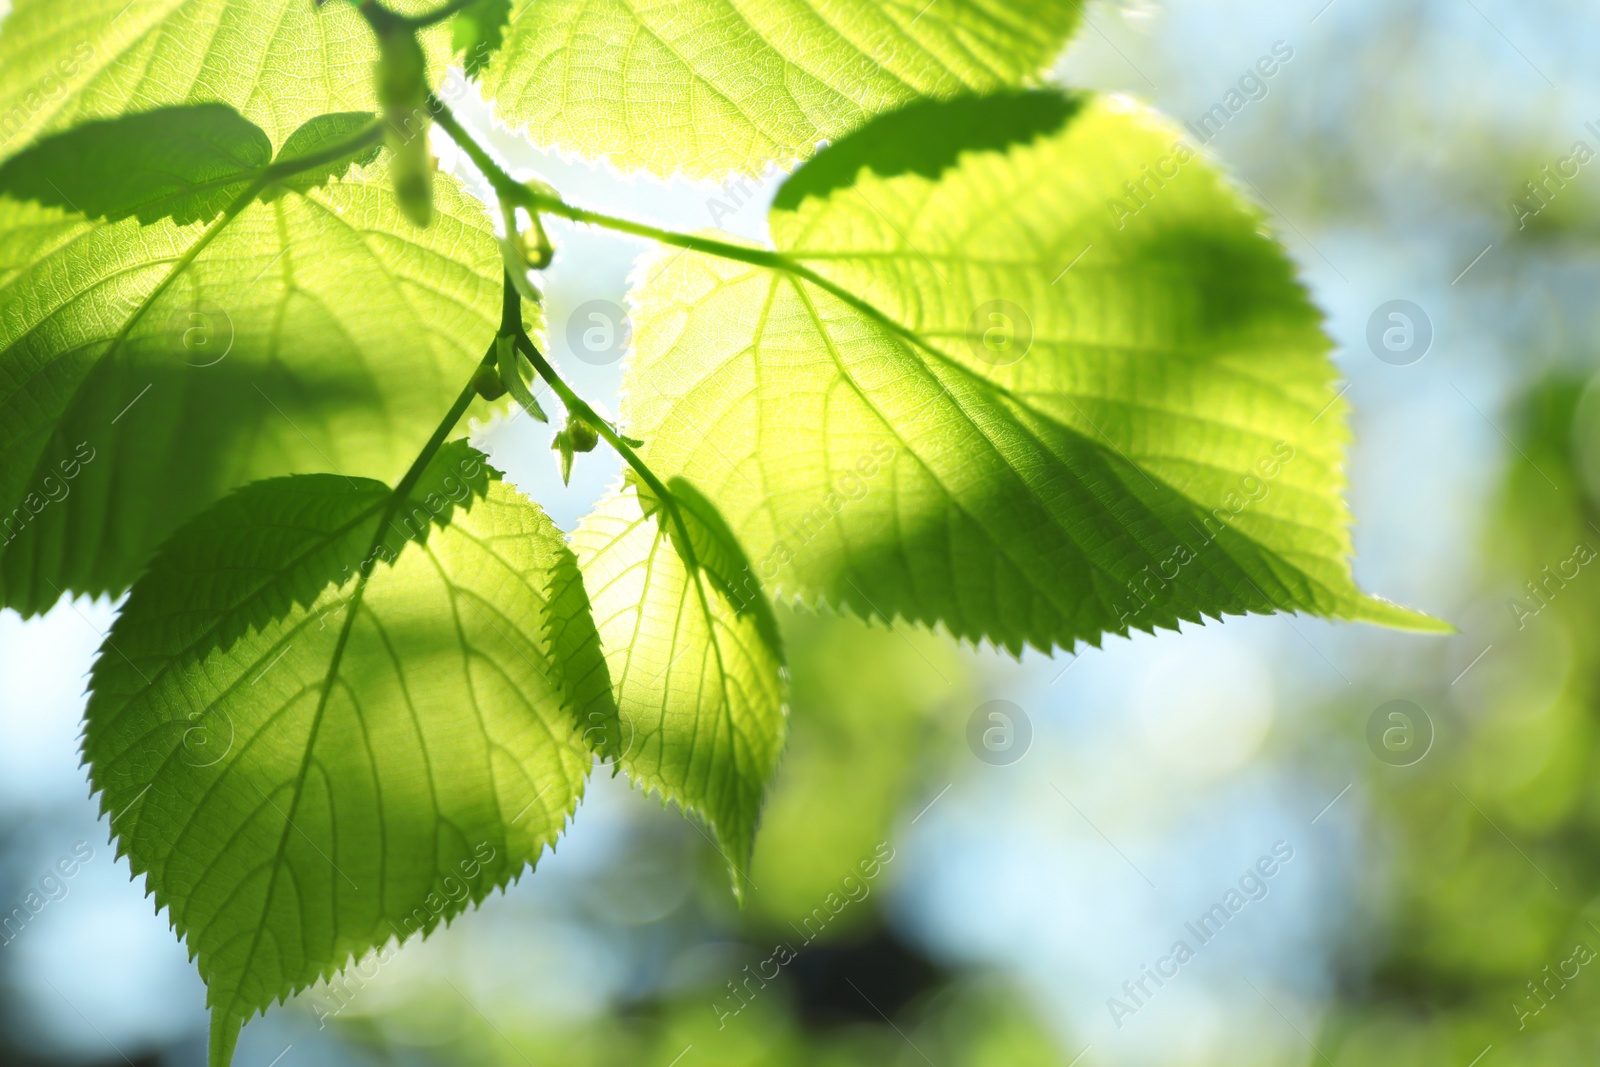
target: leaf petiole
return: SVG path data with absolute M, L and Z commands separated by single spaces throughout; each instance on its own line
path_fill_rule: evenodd
M 526 333 L 519 329 L 515 342 L 540 376 L 558 395 L 570 415 L 578 417 L 590 426 L 610 445 L 662 503 L 680 536 L 686 564 L 698 570 L 687 528 L 672 492 L 635 450 L 643 443 L 620 433 L 613 424 L 596 413 L 592 407 L 574 392 L 533 343 Z
M 503 210 L 521 206 L 536 218 L 541 213 L 654 241 L 658 243 L 778 271 L 803 280 L 832 295 L 904 339 L 960 369 L 964 369 L 917 334 L 870 303 L 808 267 L 779 252 L 671 230 L 574 206 L 552 191 L 547 193 L 516 180 L 482 147 L 438 97 L 430 94 L 429 106 L 437 121 L 475 164 L 502 202 Z

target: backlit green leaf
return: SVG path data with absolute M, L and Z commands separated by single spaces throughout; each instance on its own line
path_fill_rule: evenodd
M 210 221 L 246 189 L 272 159 L 272 146 L 261 129 L 223 104 L 166 108 L 88 123 L 46 139 L 0 166 L 0 194 L 78 211 L 87 216 L 115 221 L 132 216 L 146 224 L 167 217 L 180 224 Z
M 269 199 L 286 188 L 303 192 L 346 174 L 353 165 L 367 166 L 376 160 L 379 153 L 378 143 L 352 154 L 338 154 L 329 159 L 328 155 L 336 146 L 348 143 L 375 122 L 375 115 L 363 112 L 348 112 L 320 115 L 307 121 L 288 138 L 274 161 L 280 168 L 295 164 L 295 173 L 274 182 L 274 188 L 264 195 Z M 327 160 L 310 166 L 306 163 L 312 156 Z
M 512 8 L 512 0 L 475 0 L 454 17 L 452 24 L 452 48 L 461 56 L 464 70 L 468 77 L 477 77 L 488 63 L 493 54 L 502 44 Z
M 721 508 L 769 588 L 874 616 L 943 624 L 960 637 L 1047 648 L 1227 613 L 1285 610 L 1426 627 L 1438 624 L 1358 592 L 1350 576 L 1349 516 L 1342 499 L 1343 414 L 1319 317 L 1258 215 L 1165 125 L 1127 102 L 1006 95 L 987 101 L 919 104 L 877 122 L 818 156 L 781 190 L 769 221 L 776 244 L 797 266 L 784 272 L 692 254 L 663 257 L 641 289 L 623 419 L 656 469 L 692 478 Z
M 318 5 L 306 0 L 90 0 L 65 5 L 42 0 L 16 0 L 0 27 L 0 156 L 9 155 L 42 132 L 62 130 L 89 120 L 168 105 L 213 102 L 231 104 L 278 145 L 309 118 L 329 112 L 377 110 L 372 66 L 378 54 L 373 37 L 353 4 L 342 2 Z M 448 30 L 439 26 L 424 35 L 436 84 L 449 58 Z M 409 12 L 436 7 L 438 0 L 401 0 L 388 5 Z
M 527 128 L 533 140 L 593 156 L 607 156 L 619 168 L 706 176 L 734 171 L 758 172 L 771 163 L 787 164 L 810 155 L 821 140 L 839 137 L 874 116 L 920 96 L 943 97 L 1034 81 L 1061 51 L 1079 19 L 1080 0 L 940 0 L 897 3 L 886 0 L 694 0 L 666 5 L 630 0 L 517 0 L 504 46 L 485 73 L 485 88 L 504 120 Z
M 591 716 L 584 737 L 604 756 L 617 758 L 633 779 L 707 819 L 732 870 L 736 892 L 742 892 L 762 802 L 781 753 L 786 731 L 782 646 L 771 609 L 738 544 L 709 502 L 681 478 L 670 485 L 680 522 L 649 493 L 629 485 L 608 495 L 573 535 L 615 690 L 615 722 Z
M 319 470 L 391 481 L 408 465 L 481 354 L 499 318 L 501 263 L 484 209 L 441 176 L 434 226 L 420 231 L 399 215 L 382 162 L 332 184 L 251 204 L 208 225 L 91 221 L 67 210 L 0 198 L 0 602 L 29 614 L 50 607 L 64 592 L 117 593 L 128 587 L 152 549 L 173 529 L 229 488 L 260 477 Z
M 364 113 L 341 113 L 314 117 L 292 134 L 274 161 L 267 135 L 231 108 L 220 104 L 197 104 L 156 109 L 88 123 L 45 138 L 0 165 L 0 194 L 111 221 L 134 217 L 146 225 L 168 217 L 181 225 L 210 221 L 253 188 L 269 200 L 289 189 L 305 192 L 346 174 L 353 165 L 373 163 L 379 151 L 376 132 L 357 148 L 350 147 L 364 131 L 374 131 L 375 116 Z
M 198 960 L 224 1053 L 235 1024 L 388 941 L 430 931 L 520 875 L 559 835 L 578 802 L 591 760 L 575 729 L 581 710 L 603 714 L 605 668 L 571 552 L 545 513 L 503 484 L 479 454 L 459 443 L 445 446 L 404 502 L 381 483 L 324 473 L 257 482 L 221 500 L 175 533 L 135 586 L 93 669 L 84 751 L 121 847 Z

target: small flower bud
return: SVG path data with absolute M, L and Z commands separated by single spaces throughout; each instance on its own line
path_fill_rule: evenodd
M 414 32 L 401 26 L 388 26 L 378 34 L 379 60 L 376 66 L 376 93 L 386 121 L 385 139 L 391 154 L 391 174 L 398 202 L 405 215 L 417 225 L 425 227 L 432 221 L 433 172 L 437 167 L 426 137 L 432 119 L 427 107 L 426 58 Z
M 505 395 L 507 390 L 497 368 L 483 363 L 476 370 L 472 380 L 472 384 L 477 393 L 485 400 L 494 401 Z

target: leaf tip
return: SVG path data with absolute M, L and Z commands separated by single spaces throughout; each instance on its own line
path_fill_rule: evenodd
M 1448 635 L 1458 633 L 1457 628 L 1449 622 L 1409 608 L 1375 595 L 1366 594 L 1348 606 L 1341 616 L 1350 621 L 1363 622 L 1395 629 L 1433 635 Z

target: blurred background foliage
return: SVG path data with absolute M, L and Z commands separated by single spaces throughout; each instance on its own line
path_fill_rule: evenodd
M 1134 94 L 1193 122 L 1281 40 L 1294 54 L 1206 146 L 1267 213 L 1326 313 L 1354 413 L 1349 472 L 1362 584 L 1455 622 L 1459 634 L 1436 640 L 1289 618 L 1239 620 L 1020 662 L 914 631 L 784 611 L 793 678 L 792 739 L 767 809 L 742 910 L 732 902 L 723 861 L 701 831 L 601 770 L 562 847 L 511 889 L 423 943 L 387 953 L 246 1028 L 238 1062 L 263 1067 L 315 1065 L 1000 1065 L 1590 1065 L 1600 1046 L 1600 389 L 1595 380 L 1600 159 L 1527 198 L 1580 140 L 1600 150 L 1600 14 L 1590 4 L 1502 0 L 1097 0 L 1058 75 L 1066 83 Z M 201 1064 L 204 993 L 167 926 L 116 860 L 75 763 L 83 678 L 113 608 L 79 601 L 28 624 L 0 615 L 0 909 L 42 888 L 51 902 L 0 947 L 0 1063 Z M 758 238 L 775 178 L 723 187 L 640 181 L 534 150 L 498 128 L 498 147 L 581 201 L 687 228 L 716 224 Z M 554 350 L 583 391 L 614 397 L 620 369 L 577 359 L 562 324 L 593 300 L 621 303 L 639 246 L 607 234 L 552 227 L 561 250 L 547 290 Z M 568 529 L 618 471 L 603 452 L 582 458 L 570 489 L 559 483 L 543 429 L 508 416 L 479 429 L 479 440 Z M 1278 841 L 1295 856 L 1197 957 L 1118 1019 L 1115 999 Z M 1380 362 L 1366 342 L 1373 310 L 1393 298 L 1416 302 L 1435 332 L 1427 357 L 1406 367 Z M 1032 727 L 1023 758 L 1000 766 L 975 758 L 968 724 L 989 700 L 1013 701 Z M 1374 716 L 1396 699 L 1415 705 L 1430 740 L 1418 760 L 1398 760 L 1368 741 Z M 65 859 L 75 875 L 43 885 Z
M 1394 867 L 1383 901 L 1384 920 L 1341 967 L 1339 995 L 1324 1026 L 1339 1063 L 1462 1064 L 1488 1046 L 1504 1046 L 1519 1064 L 1590 1063 L 1600 1042 L 1600 982 L 1589 965 L 1600 957 L 1600 752 L 1595 740 L 1600 699 L 1600 586 L 1588 569 L 1600 556 L 1600 516 L 1592 470 L 1600 435 L 1600 382 L 1565 368 L 1529 384 L 1509 420 L 1515 454 L 1492 497 L 1481 570 L 1472 593 L 1483 616 L 1503 615 L 1471 697 L 1451 702 L 1437 751 L 1412 768 L 1379 767 L 1368 781 Z

